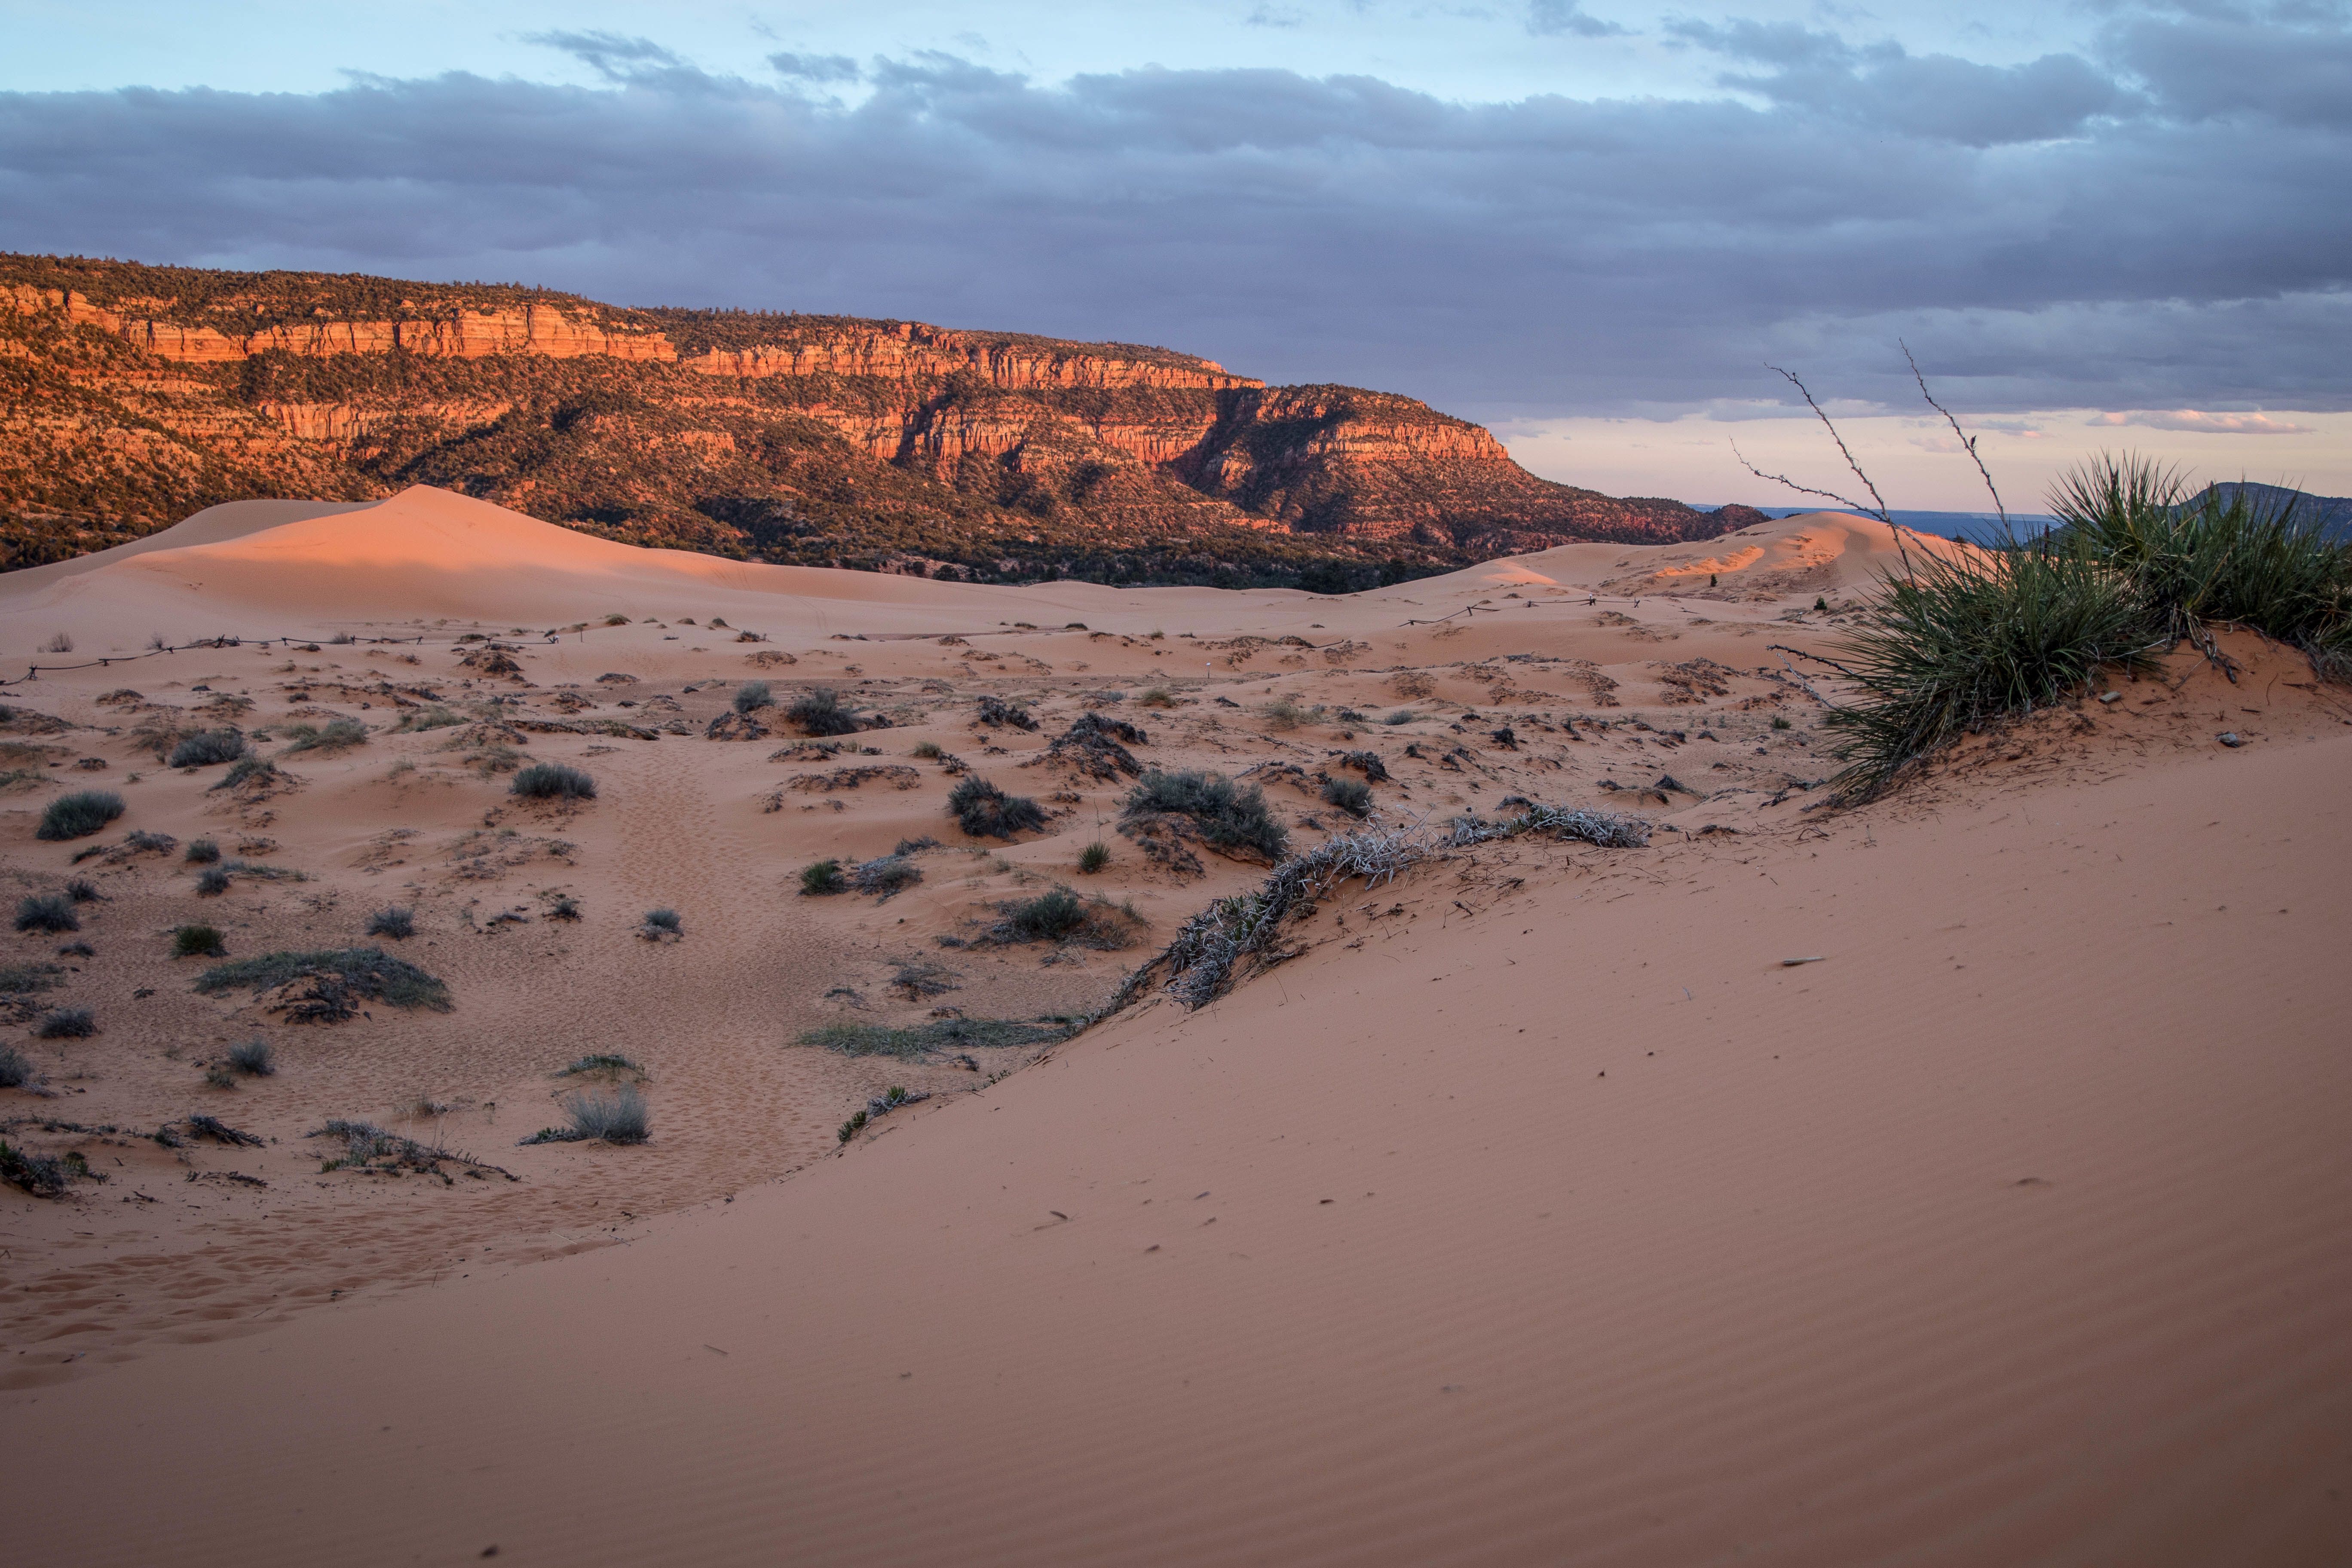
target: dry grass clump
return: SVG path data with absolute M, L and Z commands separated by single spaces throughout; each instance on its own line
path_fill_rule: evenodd
M 446 1012 L 453 1005 L 446 984 L 420 968 L 372 946 L 336 950 L 283 951 L 215 965 L 198 976 L 194 988 L 205 995 L 239 988 L 257 994 L 304 981 L 313 994 L 299 1012 L 307 1021 L 330 1021 L 352 1016 L 357 1001 L 379 1001 L 393 1006 Z
M 27 895 L 18 902 L 14 927 L 19 932 L 59 933 L 80 931 L 80 922 L 73 900 L 64 893 Z
M 1165 685 L 1156 685 L 1146 689 L 1134 699 L 1139 706 L 1160 709 L 1173 708 L 1176 704 L 1176 699 L 1172 691 Z
M 175 928 L 173 933 L 172 953 L 174 958 L 194 957 L 220 957 L 226 955 L 226 948 L 220 931 L 214 926 L 205 923 L 189 923 Z
M 796 1043 L 855 1057 L 885 1056 L 909 1060 L 940 1050 L 964 1047 L 997 1048 L 1034 1045 L 1066 1038 L 1069 1031 L 1066 1026 L 1028 1024 L 1012 1021 L 955 1018 L 898 1028 L 845 1021 L 832 1023 L 800 1034 Z
M 231 728 L 189 733 L 179 740 L 170 753 L 167 765 L 175 768 L 199 767 L 234 762 L 247 753 L 247 742 L 242 731 Z
M 816 687 L 801 692 L 785 710 L 785 718 L 811 737 L 826 737 L 850 734 L 858 731 L 860 723 L 853 710 L 844 705 L 837 692 L 829 688 Z
M 682 940 L 682 921 L 677 911 L 666 906 L 649 910 L 643 915 L 638 934 L 650 941 Z
M 993 727 L 1010 727 L 1024 731 L 1035 731 L 1039 723 L 1024 707 L 1010 703 L 993 695 L 983 695 L 978 700 L 977 721 Z
M 510 794 L 523 798 L 565 802 L 594 799 L 598 791 L 594 781 L 585 771 L 566 764 L 544 763 L 530 764 L 517 772 L 510 784 Z
M 608 1094 L 580 1093 L 567 1097 L 562 1103 L 569 1125 L 544 1128 L 520 1142 L 522 1145 L 592 1141 L 618 1145 L 642 1144 L 649 1140 L 650 1110 L 635 1083 L 619 1084 Z
M 342 1152 L 322 1159 L 321 1174 L 347 1169 L 393 1175 L 413 1173 L 436 1176 L 453 1186 L 455 1180 L 441 1167 L 454 1163 L 467 1176 L 482 1180 L 494 1173 L 513 1182 L 520 1179 L 503 1169 L 437 1145 L 427 1145 L 365 1121 L 334 1119 L 305 1136 L 339 1140 Z
M 213 786 L 214 790 L 235 789 L 250 784 L 259 789 L 266 789 L 281 781 L 284 777 L 270 760 L 249 753 L 236 759 L 221 780 Z
M 21 1088 L 30 1082 L 33 1075 L 31 1064 L 21 1053 L 10 1047 L 0 1047 L 0 1088 Z
M 63 841 L 94 835 L 122 816 L 126 808 L 121 796 L 110 791 L 79 791 L 51 800 L 45 809 L 36 837 L 42 841 Z
M 990 837 L 1009 840 L 1021 832 L 1043 826 L 1045 814 L 1032 798 L 1009 795 L 993 784 L 971 775 L 960 781 L 948 797 L 947 809 L 965 833 L 974 837 Z
M 199 838 L 189 842 L 184 852 L 184 858 L 187 863 L 197 865 L 208 865 L 217 863 L 221 858 L 221 850 L 216 841 L 209 838 Z
M 1372 807 L 1372 797 L 1368 784 L 1359 781 L 1333 778 L 1325 783 L 1320 793 L 1322 801 L 1359 819 L 1368 816 Z
M 805 866 L 800 873 L 801 895 L 813 897 L 836 894 L 846 890 L 848 884 L 838 859 L 824 858 Z
M 423 709 L 405 712 L 392 728 L 394 733 L 415 732 L 462 725 L 467 721 L 464 717 L 445 706 L 435 705 Z
M 1110 847 L 1102 840 L 1098 839 L 1088 843 L 1081 852 L 1077 868 L 1082 874 L 1092 875 L 1099 872 L 1108 866 L 1111 857 Z
M 198 896 L 216 896 L 226 893 L 231 885 L 231 879 L 226 870 L 218 867 L 208 867 L 198 875 L 194 889 Z
M 46 1039 L 89 1037 L 97 1033 L 93 1011 L 87 1007 L 67 1007 L 55 1009 L 44 1015 L 34 1026 L 35 1037 Z
M 273 1048 L 268 1041 L 258 1037 L 233 1046 L 227 1053 L 226 1065 L 236 1072 L 250 1076 L 272 1076 L 277 1071 Z
M 320 727 L 300 722 L 286 728 L 289 743 L 282 749 L 289 753 L 312 751 L 340 751 L 365 743 L 369 733 L 366 726 L 355 719 L 338 716 Z
M 1203 840 L 1220 847 L 1251 849 L 1278 860 L 1287 847 L 1286 830 L 1276 820 L 1258 786 L 1241 787 L 1223 775 L 1192 770 L 1154 771 L 1145 773 L 1126 797 L 1122 816 L 1131 818 L 1157 814 L 1189 816 L 1197 826 Z
M 598 1053 L 581 1056 L 555 1072 L 556 1077 L 604 1076 L 625 1073 L 641 1079 L 649 1076 L 642 1065 L 624 1055 L 610 1053 Z
M 90 1175 L 85 1158 L 76 1152 L 61 1157 L 40 1156 L 19 1150 L 0 1140 L 0 1182 L 9 1183 L 36 1197 L 54 1198 L 62 1194 L 71 1180 Z
M 1279 731 L 1293 731 L 1307 723 L 1320 721 L 1326 711 L 1321 706 L 1304 707 L 1288 695 L 1280 695 L 1262 706 L 1259 711 L 1268 728 Z
M 738 714 L 748 715 L 758 710 L 774 706 L 770 684 L 763 680 L 751 680 L 744 683 L 736 689 L 732 700 L 733 710 Z
M 366 922 L 363 934 L 404 941 L 415 934 L 414 910 L 406 906 L 388 906 L 373 912 Z
M 905 855 L 892 854 L 859 863 L 849 874 L 849 880 L 858 892 L 875 895 L 882 901 L 922 881 L 922 869 Z

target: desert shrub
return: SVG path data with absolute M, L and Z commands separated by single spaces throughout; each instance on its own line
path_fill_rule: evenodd
M 203 923 L 191 923 L 176 927 L 173 934 L 172 952 L 174 958 L 197 956 L 218 957 L 226 955 L 221 932 L 213 925 Z
M 547 913 L 550 919 L 576 922 L 581 917 L 581 905 L 576 898 L 568 894 L 557 894 L 549 900 Z
M 731 702 L 736 713 L 748 715 L 759 709 L 774 706 L 770 683 L 763 680 L 753 680 L 743 683 L 735 692 Z
M 1353 816 L 1360 818 L 1368 816 L 1373 804 L 1370 787 L 1362 782 L 1333 778 L 1325 784 L 1321 792 L 1323 801 Z
M 189 864 L 206 865 L 217 863 L 222 856 L 217 841 L 207 838 L 199 838 L 189 843 L 184 853 L 184 858 Z
M 168 834 L 162 834 L 142 829 L 134 829 L 127 835 L 124 842 L 126 848 L 140 852 L 167 853 L 177 846 L 177 840 Z
M 206 1086 L 218 1089 L 233 1089 L 238 1087 L 236 1075 L 225 1064 L 216 1063 L 207 1068 L 204 1076 Z
M 612 613 L 604 617 L 603 624 L 608 626 L 618 626 L 632 624 L 629 616 L 616 613 Z
M 940 847 L 940 840 L 926 835 L 916 837 L 898 841 L 891 853 L 896 856 L 905 857 Z
M 608 1095 L 581 1093 L 567 1097 L 562 1105 L 570 1125 L 545 1129 L 521 1141 L 526 1144 L 563 1142 L 599 1141 L 616 1145 L 643 1144 L 649 1138 L 649 1110 L 639 1090 L 632 1084 L 621 1084 Z
M 194 989 L 205 995 L 242 987 L 257 994 L 301 979 L 327 982 L 356 1000 L 383 1001 L 389 1005 L 447 1012 L 452 1005 L 446 984 L 422 969 L 371 946 L 335 950 L 283 951 L 215 965 L 198 977 Z
M 2054 541 L 1951 557 L 1918 552 L 1907 576 L 1892 576 L 1837 650 L 1840 668 L 1861 692 L 1856 700 L 1831 710 L 1823 722 L 1844 737 L 1848 767 L 1837 776 L 1840 792 L 1851 799 L 1865 799 L 1887 788 L 1906 763 L 1996 720 L 2044 707 L 2082 688 L 2102 666 L 2145 667 L 2159 643 L 2156 620 L 2134 594 L 2130 579 L 2075 544 Z
M 36 837 L 44 841 L 69 840 L 96 834 L 124 814 L 125 805 L 120 795 L 109 791 L 79 791 L 52 799 L 45 809 Z
M 440 728 L 459 726 L 467 721 L 463 716 L 444 706 L 436 705 L 404 713 L 393 727 L 394 732 L 416 732 Z
M 530 799 L 569 801 L 596 798 L 597 788 L 593 777 L 583 771 L 567 764 L 542 763 L 523 767 L 515 775 L 510 786 L 510 794 Z
M 1384 725 L 1394 727 L 1405 725 L 1416 721 L 1419 716 L 1411 710 L 1400 709 L 1387 715 L 1381 721 Z
M 85 940 L 62 945 L 57 950 L 60 956 L 92 957 L 97 953 L 95 948 Z
M 372 912 L 365 925 L 364 934 L 403 940 L 415 935 L 414 913 L 413 909 L 404 906 L 389 906 Z
M 2326 673 L 2352 678 L 2352 545 L 2327 539 L 2320 511 L 2298 496 L 2276 501 L 2242 489 L 2228 494 L 2211 487 L 2191 498 L 2179 476 L 2154 460 L 2103 455 L 2063 475 L 2050 500 L 2066 543 L 2080 546 L 2095 560 L 2129 576 L 2134 591 L 2169 637 L 2177 638 L 2207 622 L 2242 624 L 2305 650 Z
M 65 1007 L 52 1010 L 43 1016 L 34 1026 L 34 1033 L 39 1038 L 86 1038 L 97 1033 L 93 1012 L 89 1007 Z
M 1175 707 L 1175 697 L 1169 688 L 1163 685 L 1155 685 L 1145 689 L 1137 696 L 1136 700 L 1139 706 L 1163 709 Z
M 640 1077 L 646 1076 L 646 1068 L 623 1054 L 598 1053 L 582 1056 L 556 1072 L 555 1076 L 585 1076 L 607 1073 L 625 1072 Z
M 980 722 L 997 727 L 1010 726 L 1024 731 L 1035 731 L 1038 722 L 1026 709 L 1016 704 L 1010 704 L 992 695 L 984 695 L 978 700 L 978 719 Z
M 966 834 L 975 837 L 992 837 L 1009 840 L 1020 832 L 1043 826 L 1045 812 L 1031 798 L 1008 795 L 994 784 L 971 775 L 960 781 L 948 797 L 948 809 Z
M 919 743 L 913 748 L 912 754 L 919 759 L 934 760 L 940 758 L 945 754 L 941 747 L 935 742 L 927 741 Z
M 1790 721 L 1783 716 L 1775 715 L 1770 721 L 1770 728 L 1775 731 L 1787 731 L 1792 728 Z
M 74 651 L 76 645 L 70 635 L 62 631 L 54 635 L 41 646 L 40 651 L 50 653 L 65 653 Z
M 234 729 L 220 729 L 192 733 L 182 737 L 170 753 L 167 765 L 177 768 L 205 766 L 233 762 L 247 753 L 247 743 L 243 733 Z
M 824 858 L 804 867 L 800 873 L 801 892 L 805 896 L 822 896 L 838 893 L 846 890 L 847 882 L 837 858 Z
M 809 736 L 824 737 L 855 733 L 859 728 L 859 722 L 854 711 L 843 704 L 837 693 L 831 689 L 819 687 L 807 689 L 796 696 L 785 711 L 786 718 Z
M 900 1028 L 846 1021 L 828 1024 L 800 1034 L 796 1043 L 856 1057 L 877 1055 L 912 1059 L 936 1050 L 971 1047 L 992 1048 L 1031 1045 L 1062 1039 L 1069 1033 L 1067 1028 L 1000 1020 L 955 1018 Z
M 79 931 L 81 923 L 71 899 L 61 893 L 27 895 L 18 903 L 16 918 L 16 930 L 21 932 L 35 931 L 52 933 Z
M 249 753 L 236 760 L 214 789 L 233 789 L 257 780 L 265 785 L 278 780 L 281 776 L 272 761 L 256 754 Z
M 63 1193 L 73 1173 L 65 1159 L 31 1154 L 12 1147 L 4 1140 L 0 1140 L 0 1180 L 17 1186 L 34 1196 L 54 1197 Z M 68 1157 L 79 1161 L 79 1155 Z
M 921 869 L 906 857 L 894 854 L 859 863 L 850 874 L 850 880 L 858 892 L 879 895 L 883 900 L 923 880 Z
M 0 1088 L 21 1088 L 30 1081 L 32 1075 L 31 1066 L 28 1059 L 12 1047 L 0 1047 Z
M 1257 785 L 1242 788 L 1223 775 L 1191 770 L 1166 772 L 1149 772 L 1129 792 L 1122 812 L 1129 817 L 1158 813 L 1182 815 L 1193 819 L 1205 841 L 1223 847 L 1247 847 L 1279 860 L 1287 846 L 1286 832 L 1275 819 Z
M 289 742 L 284 749 L 288 753 L 317 750 L 341 750 L 364 743 L 369 739 L 366 725 L 350 717 L 336 717 L 321 727 L 300 722 L 287 728 Z
M 196 879 L 195 891 L 198 896 L 217 896 L 226 892 L 231 885 L 231 879 L 226 870 L 216 867 L 210 867 L 202 871 Z
M 640 930 L 642 934 L 654 939 L 682 936 L 682 923 L 678 911 L 666 907 L 648 910 L 643 917 Z
M 76 878 L 68 880 L 65 886 L 65 893 L 73 902 L 79 903 L 103 900 L 102 896 L 94 885 L 85 879 Z
M 251 1076 L 273 1076 L 276 1070 L 273 1047 L 266 1040 L 257 1037 L 229 1047 L 226 1063 L 235 1071 Z
M 1096 840 L 1086 846 L 1079 858 L 1078 868 L 1081 873 L 1090 875 L 1099 872 L 1108 865 L 1110 858 L 1110 848 L 1103 840 Z
M 1023 937 L 1051 941 L 1067 935 L 1087 922 L 1087 910 L 1084 901 L 1069 889 L 1057 887 L 1034 899 L 1015 905 L 1006 912 L 1009 925 Z
M 1321 708 L 1304 707 L 1286 694 L 1274 699 L 1262 706 L 1260 712 L 1269 729 L 1286 731 L 1297 729 L 1303 724 L 1319 720 L 1323 716 Z

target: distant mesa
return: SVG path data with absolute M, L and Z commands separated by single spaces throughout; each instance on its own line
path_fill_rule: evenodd
M 29 566 L 122 543 L 214 504 L 259 496 L 362 501 L 431 484 L 612 540 L 790 564 L 847 566 L 978 582 L 1040 579 L 1291 585 L 1334 593 L 1569 542 L 1665 543 L 1707 539 L 1762 519 L 1744 506 L 1703 511 L 1670 500 L 1617 500 L 1528 474 L 1486 429 L 1399 395 L 1340 385 L 1270 386 L 1205 359 L 1156 347 L 945 329 L 917 322 L 752 311 L 623 309 L 551 290 L 307 273 L 238 273 L 50 257 L 0 255 L 0 356 L 9 363 L 5 414 L 16 450 L 0 468 L 0 566 Z

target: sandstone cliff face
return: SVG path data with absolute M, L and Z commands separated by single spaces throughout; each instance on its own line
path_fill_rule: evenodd
M 416 481 L 446 484 L 552 520 L 623 537 L 768 558 L 875 565 L 959 562 L 969 571 L 1281 581 L 1318 562 L 1415 572 L 1573 539 L 1703 539 L 1753 520 L 1744 508 L 1706 515 L 1670 501 L 1619 501 L 1529 476 L 1486 430 L 1401 396 L 1341 386 L 1275 387 L 1172 350 L 830 317 L 618 308 L 543 291 L 307 274 L 234 274 L 36 257 L 0 257 L 0 429 L 18 437 L 0 470 L 1 531 L 26 559 L 70 546 L 47 538 L 135 532 L 236 493 L 367 495 Z

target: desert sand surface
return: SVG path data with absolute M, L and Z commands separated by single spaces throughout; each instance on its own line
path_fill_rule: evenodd
M 0 1459 L 16 1553 L 85 1563 L 667 1562 L 2331 1563 L 2352 1560 L 2352 1068 L 2343 1054 L 2352 709 L 2288 651 L 2233 637 L 2234 682 L 2197 658 L 1978 741 L 1891 799 L 1837 811 L 1812 664 L 1899 547 L 1876 523 L 1821 513 L 1686 547 L 1573 546 L 1352 597 L 1055 584 L 1013 590 L 722 562 L 609 544 L 433 490 L 357 509 L 218 508 L 135 547 L 0 579 L 0 672 L 8 686 L 0 868 L 23 897 L 88 881 L 79 933 L 17 933 L 16 1021 L 90 1007 L 89 1038 L 17 1037 L 36 1081 L 0 1092 L 0 1136 L 90 1169 L 57 1200 L 0 1187 Z M 1345 885 L 1293 925 L 1279 962 L 1195 1012 L 1158 989 L 1072 1036 L 1197 909 L 1260 880 L 1265 862 L 1118 829 L 1129 774 L 1059 740 L 1089 710 L 1138 725 L 1137 765 L 1213 769 L 1262 786 L 1299 848 L 1356 825 L 1319 793 L 1374 752 L 1376 823 L 1439 824 L 1523 798 L 1642 816 L 1649 846 L 1611 850 L 1531 835 L 1442 853 L 1379 889 Z M 414 908 L 400 955 L 446 981 L 455 1005 L 298 1025 L 265 995 L 197 993 L 171 931 L 209 920 L 232 956 L 360 942 L 371 911 Z M 517 1144 L 558 1116 L 566 1062 L 604 1051 L 642 1064 L 651 1142 Z M 953 1017 L 1031 1024 L 1031 1043 L 860 1058 L 795 1042 L 840 1021 L 917 1028 Z M 823 685 L 888 721 L 823 751 L 764 708 L 742 740 L 732 691 Z M 366 1117 L 445 1154 L 430 1173 L 324 1169 L 319 1126 Z M 1049 820 L 1010 843 L 966 838 L 943 806 L 961 768 L 1039 801 Z M 903 892 L 802 897 L 800 868 L 930 837 Z M 256 782 L 159 764 L 158 739 L 232 723 L 278 767 Z M 1095 944 L 1006 937 L 1003 908 L 1059 884 L 1099 899 Z M 47 799 L 88 785 L 119 790 L 126 816 L 89 839 L 36 840 Z M 592 771 L 598 797 L 559 809 L 507 794 L 514 765 L 545 759 Z M 207 1082 L 231 1044 L 271 1042 L 276 1074 Z M 204 837 L 244 868 L 205 897 L 183 847 Z M 893 1084 L 931 1095 L 840 1140 L 842 1121 Z M 293 724 L 362 723 L 361 744 L 289 751 Z M 263 1140 L 228 1146 L 188 1131 L 196 1113 Z M 638 934 L 654 906 L 679 911 L 678 940 Z M 1025 708 L 1034 731 L 982 718 L 985 698 Z

